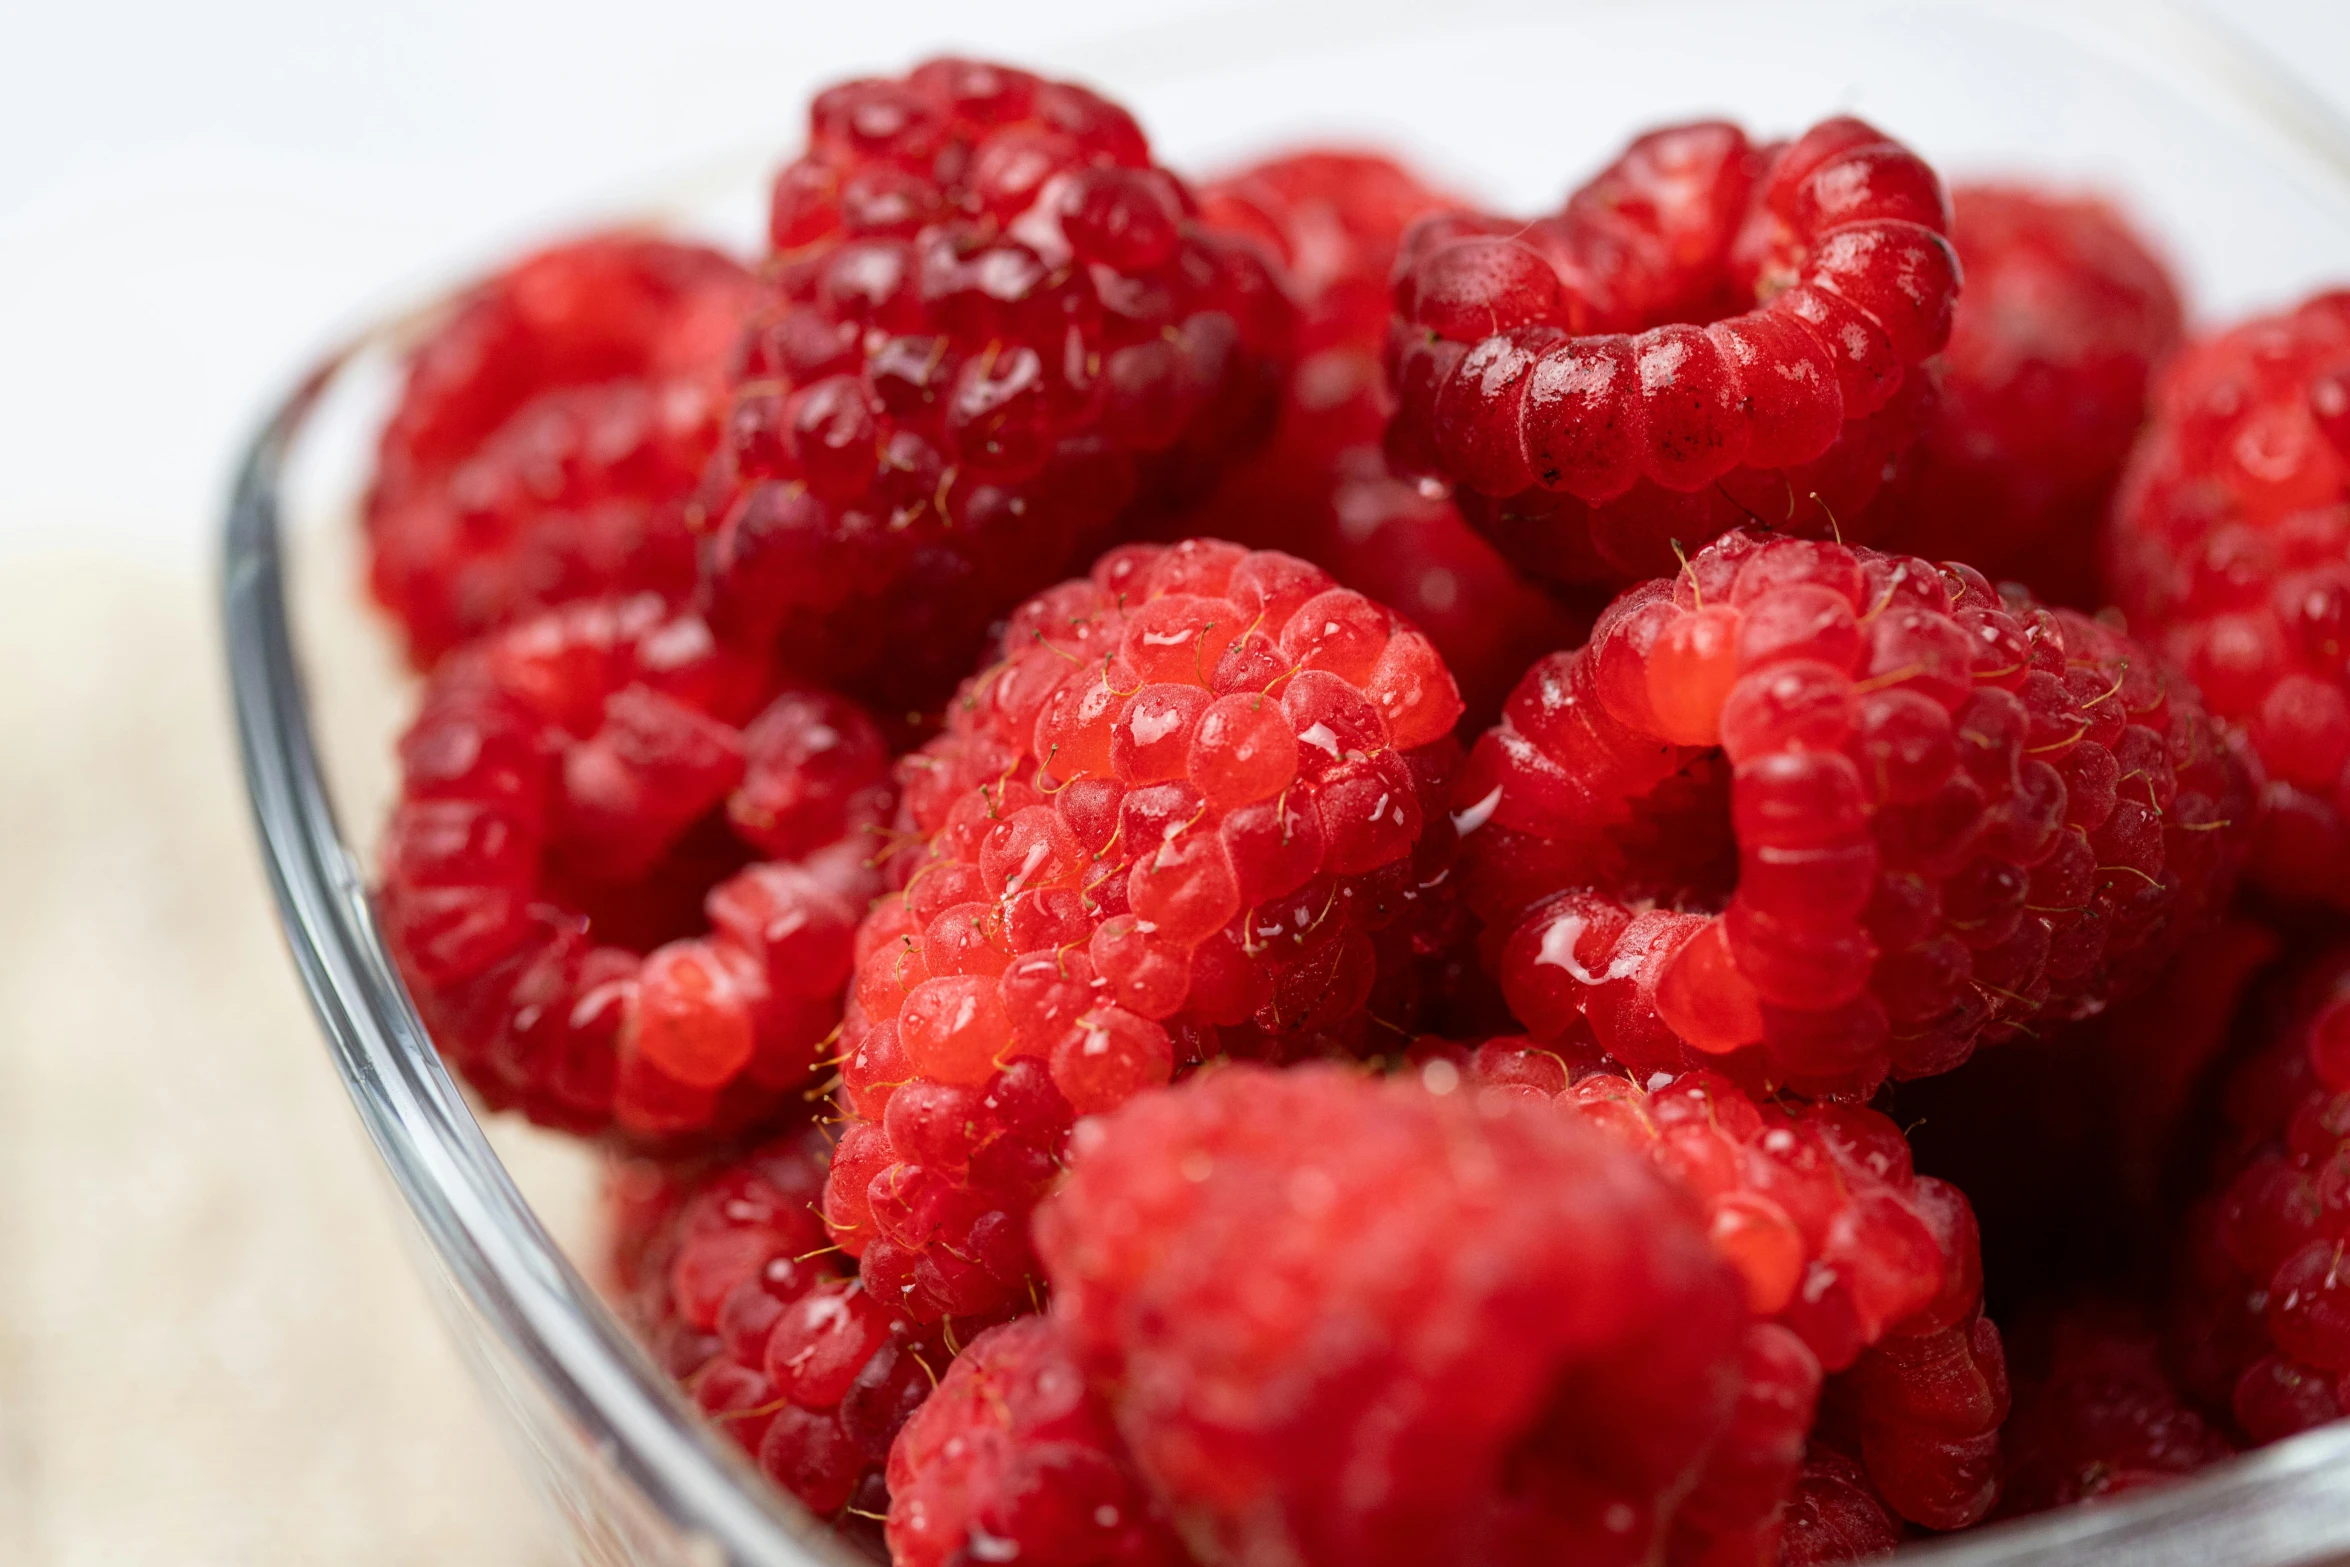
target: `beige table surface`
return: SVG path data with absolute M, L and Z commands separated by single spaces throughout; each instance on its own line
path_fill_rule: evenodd
M 0 565 L 0 1561 L 15 1567 L 443 1564 L 536 1567 L 562 1559 L 530 1496 L 484 1417 L 403 1253 L 403 1224 L 325 1057 L 269 911 L 229 747 L 209 581 L 125 563 L 120 557 Z M 579 1234 L 591 1173 L 580 1154 L 512 1127 L 493 1129 L 534 1190 L 559 1193 L 552 1222 Z

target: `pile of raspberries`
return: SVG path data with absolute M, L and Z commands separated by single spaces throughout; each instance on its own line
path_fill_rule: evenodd
M 1374 150 L 1304 150 L 1202 183 L 1162 166 L 1133 116 L 1088 87 L 946 58 L 820 93 L 755 257 L 639 231 L 559 242 L 470 287 L 414 346 L 364 506 L 370 585 L 422 680 L 374 891 L 380 926 L 424 1024 L 478 1099 L 608 1150 L 612 1297 L 651 1355 L 780 1492 L 895 1567 L 1800 1567 L 2159 1484 L 2350 1409 L 2350 638 L 2350 291 L 2189 340 L 2170 273 L 2121 212 L 2092 196 L 1944 181 L 1886 131 L 1844 116 L 1776 140 L 1710 121 L 1640 134 L 1543 215 L 1491 213 Z

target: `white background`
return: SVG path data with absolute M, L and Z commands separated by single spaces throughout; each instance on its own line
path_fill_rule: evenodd
M 694 170 L 761 159 L 794 143 L 807 85 L 848 70 L 894 67 L 931 45 L 984 43 L 996 55 L 1080 66 L 1218 49 L 1247 48 L 1255 17 L 1178 0 L 1114 7 L 1013 0 L 947 5 L 925 0 L 680 0 L 634 7 L 600 0 L 400 0 L 368 5 L 299 0 L 0 1 L 0 556 L 70 547 L 134 552 L 163 564 L 200 561 L 232 448 L 274 387 L 343 328 L 521 237 L 599 209 L 625 208 Z M 2227 16 L 2340 104 L 2350 104 L 2350 8 L 2324 0 L 2228 0 Z M 1179 132 L 1153 122 L 1175 158 L 1223 150 L 1217 103 L 1195 103 Z M 1356 123 L 1412 122 L 1415 104 L 1364 105 Z M 2350 255 L 2305 260 L 2304 268 L 2350 278 Z M 1376 17 L 1410 9 L 1392 3 L 1315 10 Z M 1589 157 L 1580 148 L 1549 177 L 1560 187 Z M 1561 94 L 1579 88 L 1562 62 Z

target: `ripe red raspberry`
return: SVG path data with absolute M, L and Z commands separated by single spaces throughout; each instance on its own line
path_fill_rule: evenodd
M 1903 1540 L 1901 1524 L 1889 1514 L 1858 1462 L 1831 1446 L 1815 1443 L 1808 1453 L 1800 1480 L 1779 1524 L 1776 1567 L 1825 1567 L 1829 1564 L 1866 1560 L 1893 1552 Z
M 774 689 L 756 663 L 717 647 L 702 621 L 647 596 L 576 602 L 525 620 L 451 654 L 436 668 L 400 749 L 404 785 L 382 843 L 379 904 L 388 942 L 435 1042 L 487 1101 L 561 1128 L 659 1137 L 740 1127 L 801 1089 L 839 1019 L 855 921 L 878 886 L 867 863 L 891 802 L 886 751 L 873 721 L 847 700 L 821 691 Z
M 1553 1113 L 1492 1092 L 1433 1093 L 1321 1063 L 1283 1071 L 1237 1064 L 1141 1099 L 1081 1130 L 1069 1180 L 1037 1217 L 1038 1243 L 1077 1356 L 1106 1396 L 1137 1464 L 1200 1555 L 1216 1560 L 1293 1562 L 1303 1567 L 1651 1562 L 1732 1407 L 1744 1323 L 1735 1279 L 1709 1248 L 1695 1207 L 1637 1159 Z
M 1398 242 L 1412 220 L 1455 204 L 1393 161 L 1369 153 L 1310 152 L 1279 158 L 1201 188 L 1201 211 L 1218 227 L 1256 236 L 1281 258 L 1300 312 L 1299 349 L 1271 444 L 1232 471 L 1192 515 L 1199 526 L 1248 543 L 1303 555 L 1330 570 L 1340 582 L 1394 608 L 1427 634 L 1452 668 L 1473 719 L 1488 720 L 1524 666 L 1540 654 L 1578 641 L 1585 626 L 1525 581 L 1461 519 L 1442 481 L 1402 479 L 1390 470 L 1379 441 L 1393 409 L 1379 362 L 1387 324 L 1387 293 Z
M 1297 558 L 1196 539 L 1171 547 L 1128 545 L 1016 610 L 1002 636 L 1000 660 L 961 688 L 941 736 L 902 763 L 906 842 L 890 861 L 905 890 L 878 903 L 858 932 L 858 969 L 843 1038 L 847 1131 L 827 1195 L 827 1214 L 872 1288 L 924 1319 L 986 1311 L 1028 1296 L 1027 1213 L 1049 1177 L 1071 1116 L 1103 1111 L 1209 1057 L 1366 1053 L 1412 1022 L 1418 967 L 1451 943 L 1451 827 L 1443 806 L 1459 753 L 1450 732 L 1461 705 L 1426 638 Z
M 1413 223 L 1436 212 L 1463 209 L 1467 205 L 1386 154 L 1366 150 L 1308 149 L 1270 159 L 1199 187 L 1202 217 L 1221 230 L 1251 236 L 1279 258 L 1300 313 L 1296 344 L 1301 359 L 1332 348 L 1379 348 L 1387 331 L 1392 270 L 1400 241 Z
M 1423 1044 L 1420 1059 L 1465 1074 L 1468 1081 L 1559 1105 L 1632 1149 L 1645 1153 L 1702 1204 L 1715 1248 L 1737 1269 L 1753 1316 L 1792 1333 L 1815 1386 L 1821 1370 L 1842 1373 L 1858 1422 L 1859 1450 L 1878 1489 L 1904 1517 L 1939 1530 L 1961 1527 L 1982 1517 L 1995 1497 L 1994 1453 L 2007 1402 L 1998 1334 L 1980 1312 L 1982 1279 L 1976 1223 L 1965 1195 L 1948 1183 L 1915 1174 L 1904 1135 L 1886 1116 L 1856 1106 L 1759 1103 L 1715 1072 L 1658 1073 L 1640 1083 L 1584 1043 L 1577 1066 L 1523 1038 L 1501 1038 L 1474 1049 Z M 1801 1459 L 1809 1418 L 1793 1429 L 1759 1507 L 1722 1519 L 1722 1534 L 1753 1528 L 1786 1496 Z
M 1645 134 L 1551 217 L 1521 221 L 1456 215 L 1426 219 L 1403 242 L 1389 362 L 1400 405 L 1389 444 L 1407 470 L 1436 469 L 1457 482 L 1464 512 L 1522 569 L 1556 581 L 1626 581 L 1670 570 L 1675 540 L 1691 548 L 1745 522 L 1820 537 L 1858 515 L 1932 404 L 1931 378 L 1918 367 L 1946 341 L 1959 280 L 1939 180 L 1916 155 L 1854 118 L 1825 121 L 1791 144 L 1753 145 L 1736 126 L 1708 121 Z
M 825 1168 L 823 1140 L 801 1131 L 692 1174 L 624 1166 L 615 1174 L 615 1189 L 650 1178 L 678 1189 L 678 1196 L 645 1212 L 623 1202 L 613 1248 L 621 1261 L 622 1311 L 657 1363 L 678 1380 L 702 1412 L 753 1456 L 761 1472 L 820 1516 L 851 1527 L 859 1514 L 878 1519 L 888 1507 L 884 1468 L 893 1439 L 933 1387 L 949 1356 L 948 1346 L 889 1311 L 831 1264 L 816 1206 Z
M 2017 1389 L 2015 1411 L 2003 1434 L 2001 1516 L 2016 1516 L 2158 1486 L 2228 1456 L 2234 1447 L 2186 1404 L 2162 1363 L 2159 1336 L 2135 1307 L 2093 1300 L 2029 1322 L 2017 1334 Z
M 1957 1066 L 1978 1043 L 2045 1019 L 2086 1016 L 2141 985 L 2226 896 L 2254 820 L 2251 777 L 2230 736 L 2206 716 L 2194 691 L 2108 625 L 1995 592 L 1972 568 L 1742 531 L 1708 546 L 1678 576 L 1632 588 L 1601 615 L 1588 645 L 1536 664 L 1473 752 L 1457 793 L 1467 895 L 1485 917 L 1502 987 L 1529 1033 L 1557 1039 L 1586 1019 L 1610 1056 L 1642 1073 L 1712 1058 L 1742 1080 L 1864 1099 L 1886 1075 L 1919 1077 Z
M 381 433 L 376 471 L 364 510 L 373 592 L 402 621 L 412 659 L 424 666 L 457 643 L 551 604 L 617 591 L 650 590 L 678 600 L 692 589 L 696 565 L 686 506 L 718 439 L 724 368 L 751 303 L 754 281 L 735 261 L 702 247 L 619 233 L 589 236 L 533 255 L 471 289 L 410 357 L 402 398 Z
M 1104 546 L 1122 513 L 1172 509 L 1263 436 L 1286 352 L 1293 312 L 1259 249 L 1201 224 L 1188 189 L 1158 166 L 1128 113 L 1081 87 L 986 63 L 941 59 L 901 79 L 853 81 L 821 93 L 812 105 L 809 150 L 776 178 L 771 214 L 771 292 L 747 335 L 725 440 L 702 499 L 713 534 L 705 564 L 721 629 L 779 647 L 789 666 L 907 701 L 936 701 L 969 666 L 993 618 Z
M 2021 580 L 2043 599 L 2093 610 L 2105 601 L 2096 570 L 2097 540 L 2116 480 L 2145 413 L 2149 372 L 2181 338 L 2183 310 L 2164 263 L 2121 214 L 2103 201 L 1998 185 L 1959 185 L 1952 192 L 1952 239 L 1966 276 L 1945 353 L 1941 404 L 1893 484 L 1873 504 L 1867 532 L 1918 556 L 1965 559 L 1994 580 Z
M 1089 1387 L 1053 1320 L 1032 1315 L 988 1330 L 973 1339 L 899 1436 L 889 1456 L 889 1543 L 892 1567 L 962 1567 L 977 1562 L 1014 1561 L 1044 1567 L 1187 1567 L 1190 1561 L 1134 1473 L 1108 1412 Z
M 2269 775 L 2268 808 L 2254 859 L 2254 876 L 2275 892 L 2350 907 L 2350 504 L 2350 291 L 2319 295 L 2288 314 L 2258 319 L 2188 347 L 2159 377 L 2151 422 L 2129 459 L 2106 544 L 2110 587 L 2135 628 L 2197 681 L 2215 714 L 2244 723 Z
M 2220 1097 L 2224 1131 L 2213 1173 L 2184 1227 L 2169 1346 L 2182 1386 L 2207 1412 L 2232 1417 L 2236 1430 L 2255 1444 L 2275 1440 L 2350 1411 L 2350 1271 L 2343 1254 L 2350 1241 L 2350 948 L 2336 944 L 2281 979 L 2244 1020 L 2266 1043 L 2233 1071 Z

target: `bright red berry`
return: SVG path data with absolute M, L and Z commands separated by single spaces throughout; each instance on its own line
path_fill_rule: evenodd
M 1391 274 L 1400 240 L 1413 223 L 1434 213 L 1467 206 L 1388 155 L 1367 150 L 1311 149 L 1274 157 L 1199 187 L 1201 214 L 1220 229 L 1253 237 L 1279 257 L 1299 309 L 1297 346 L 1302 359 L 1332 348 L 1378 347 L 1387 331 Z
M 1427 1093 L 1416 1082 L 1376 1082 L 1333 1064 L 1281 1071 L 1239 1064 L 1140 1099 L 1081 1131 L 1069 1181 L 1038 1215 L 1038 1241 L 1072 1345 L 1109 1402 L 1136 1461 L 1187 1536 L 1211 1559 L 1377 1567 L 1392 1563 L 1651 1562 L 1734 1404 L 1744 1315 L 1732 1273 L 1710 1252 L 1697 1211 L 1643 1162 L 1548 1110 L 1488 1092 Z
M 2231 1454 L 2234 1446 L 2185 1402 L 2162 1362 L 2159 1335 L 2134 1306 L 2088 1301 L 2028 1322 L 2017 1334 L 2016 1408 L 2003 1434 L 2001 1515 L 2017 1516 L 2162 1485 Z
M 898 1431 L 931 1392 L 951 1350 L 887 1309 L 832 1265 L 817 1208 L 825 1167 L 823 1140 L 803 1131 L 708 1168 L 673 1171 L 635 1160 L 614 1172 L 623 1312 L 658 1364 L 677 1379 L 704 1414 L 746 1450 L 769 1480 L 845 1530 L 886 1511 L 885 1464 Z M 629 1191 L 650 1184 L 667 1190 L 649 1209 L 629 1200 Z
M 893 1567 L 958 1567 L 982 1561 L 1013 1561 L 1049 1567 L 1187 1567 L 1190 1561 L 1136 1475 L 1105 1407 L 1089 1386 L 1052 1318 L 1031 1316 L 987 1330 L 972 1340 L 900 1434 L 890 1454 L 888 1540 Z
M 469 290 L 410 357 L 402 396 L 380 436 L 376 470 L 364 509 L 373 591 L 403 624 L 411 658 L 424 666 L 455 644 L 545 606 L 600 594 L 647 590 L 680 600 L 692 589 L 696 569 L 687 506 L 719 434 L 724 367 L 752 300 L 753 280 L 736 262 L 709 249 L 636 235 L 604 234 L 573 241 L 529 257 Z
M 770 288 L 745 340 L 724 441 L 703 495 L 713 613 L 724 631 L 781 649 L 788 665 L 907 702 L 934 702 L 969 665 L 993 619 L 1105 545 L 1118 518 L 1170 511 L 1263 437 L 1294 315 L 1260 249 L 1202 224 L 1186 186 L 1159 166 L 1127 111 L 1083 88 L 988 63 L 941 58 L 900 79 L 845 82 L 814 100 L 808 150 L 779 174 L 772 193 Z
M 2265 1041 L 2258 1052 L 2235 1068 L 2220 1097 L 2223 1126 L 2217 1158 L 2203 1198 L 2189 1212 L 2175 1263 L 2179 1277 L 2170 1326 L 2172 1360 L 2186 1392 L 2210 1413 L 2232 1418 L 2233 1428 L 2254 1444 L 2276 1440 L 2350 1410 L 2350 1215 L 2350 950 L 2336 945 L 2282 976 L 2247 1010 L 2242 1023 Z
M 2115 208 L 2095 198 L 2059 196 L 2029 188 L 1979 184 L 1954 187 L 1951 236 L 1966 276 L 1944 354 L 1941 402 L 1895 481 L 1873 505 L 1867 534 L 1927 559 L 1963 558 L 1994 580 L 2021 580 L 2044 599 L 2093 610 L 2105 601 L 2096 570 L 2097 538 L 2119 473 L 2145 412 L 2149 373 L 2180 339 L 2183 315 L 2177 289 L 2156 251 Z
M 1494 1039 L 1472 1050 L 1423 1043 L 1415 1052 L 1424 1082 L 1450 1068 L 1471 1083 L 1554 1104 L 1649 1158 L 1701 1203 L 1713 1245 L 1738 1272 L 1753 1317 L 1786 1333 L 1814 1391 L 1821 1372 L 1842 1373 L 1840 1393 L 1853 1408 L 1861 1455 L 1879 1492 L 1908 1519 L 1940 1530 L 1961 1527 L 1982 1517 L 1997 1495 L 1994 1453 L 2007 1401 L 1997 1332 L 1981 1315 L 1981 1269 L 1976 1224 L 1964 1193 L 1944 1182 L 1915 1174 L 1903 1132 L 1881 1113 L 1853 1106 L 1758 1101 L 1713 1072 L 1658 1073 L 1641 1082 L 1601 1059 L 1585 1037 L 1575 1060 L 1521 1038 Z M 1708 1536 L 1741 1536 L 1768 1520 L 1795 1482 L 1810 1424 L 1810 1397 L 1780 1399 L 1794 1419 L 1759 1427 L 1743 1455 L 1732 1444 L 1717 1452 L 1714 1465 L 1747 1477 L 1736 1505 L 1716 1508 Z M 1804 1378 L 1788 1371 L 1775 1380 L 1799 1389 Z
M 844 697 L 794 688 L 759 705 L 773 684 L 756 664 L 717 646 L 702 621 L 648 596 L 580 601 L 524 620 L 451 654 L 436 668 L 401 747 L 402 791 L 383 840 L 378 901 L 388 942 L 436 1044 L 488 1102 L 567 1129 L 668 1137 L 741 1127 L 803 1088 L 838 1021 L 856 921 L 879 884 L 867 865 L 891 805 L 887 754 L 874 721 Z
M 2153 419 L 2132 453 L 2107 538 L 2110 587 L 2137 630 L 2195 679 L 2215 713 L 2244 725 L 2268 773 L 2268 808 L 2254 859 L 2254 876 L 2274 892 L 2350 907 L 2350 293 L 2328 293 L 2286 314 L 2255 320 L 2189 346 L 2164 372 L 2155 391 Z
M 1914 154 L 1856 119 L 1826 120 L 1792 143 L 1758 147 L 1732 125 L 1706 121 L 1645 134 L 1552 216 L 1530 221 L 1448 214 L 1424 220 L 1403 243 L 1389 365 L 1400 406 L 1388 442 L 1404 467 L 1451 477 L 1468 518 L 1525 571 L 1559 582 L 1621 582 L 1670 570 L 1676 542 L 1691 549 L 1744 522 L 1819 537 L 1858 517 L 1892 457 L 1911 441 L 1934 395 L 1922 365 L 1947 339 L 1959 279 L 1939 180 Z
M 1529 1033 L 1556 1039 L 1586 1021 L 1610 1056 L 1643 1074 L 1710 1059 L 1743 1081 L 1788 1083 L 1807 1093 L 1865 1097 L 1887 1074 L 1915 1078 L 1955 1067 L 1977 1044 L 2038 1020 L 2084 1016 L 2141 986 L 2226 896 L 2254 823 L 2252 777 L 2231 736 L 2206 716 L 2195 691 L 2107 624 L 1996 592 L 1971 568 L 1742 531 L 1708 546 L 1677 576 L 1630 589 L 1601 616 L 1586 647 L 1538 662 L 1473 752 L 1456 795 L 1468 895 L 1485 917 L 1502 987 Z
M 1489 717 L 1530 659 L 1579 639 L 1584 624 L 1525 581 L 1462 521 L 1442 480 L 1399 478 L 1389 467 L 1379 441 L 1393 409 L 1379 362 L 1387 326 L 1389 280 L 1401 236 L 1414 219 L 1457 205 L 1394 161 L 1369 153 L 1306 152 L 1269 161 L 1200 189 L 1202 213 L 1217 226 L 1257 237 L 1281 258 L 1300 313 L 1299 350 L 1271 444 L 1232 471 L 1193 514 L 1200 529 L 1305 556 L 1330 570 L 1340 582 L 1396 609 L 1431 637 L 1455 675 L 1472 717 Z
M 1455 924 L 1448 883 L 1453 837 L 1443 804 L 1460 753 L 1450 733 L 1461 706 L 1443 662 L 1425 637 L 1297 558 L 1198 539 L 1170 547 L 1126 546 L 1014 611 L 997 662 L 963 685 L 940 737 L 902 761 L 904 840 L 888 861 L 905 889 L 879 903 L 860 929 L 854 996 L 843 1033 L 847 1135 L 826 1204 L 842 1244 L 862 1258 L 868 1284 L 924 1319 L 981 1312 L 1028 1296 L 1027 1218 L 1073 1116 L 1106 1111 L 1205 1058 L 1371 1052 L 1411 1021 L 1423 961 L 1443 956 Z

